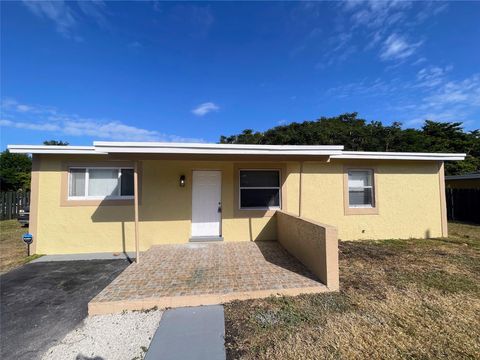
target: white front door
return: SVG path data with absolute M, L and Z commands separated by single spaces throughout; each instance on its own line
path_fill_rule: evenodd
M 221 236 L 221 228 L 220 224 L 221 218 L 221 171 L 193 171 L 192 186 L 192 237 L 201 236 L 212 236 L 216 237 Z

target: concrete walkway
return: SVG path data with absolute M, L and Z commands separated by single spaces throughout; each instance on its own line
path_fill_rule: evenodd
M 72 254 L 44 255 L 30 262 L 33 263 L 49 262 L 58 261 L 69 261 L 92 260 L 114 260 L 118 259 L 125 260 L 131 260 L 135 259 L 135 253 L 120 253 L 94 253 Z
M 226 360 L 226 354 L 224 344 L 225 329 L 224 326 L 224 310 L 222 305 L 212 305 L 211 306 L 191 307 L 171 309 L 167 310 L 163 315 L 158 329 L 153 338 L 148 351 L 144 360 Z

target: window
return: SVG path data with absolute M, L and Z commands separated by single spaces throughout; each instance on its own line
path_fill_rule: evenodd
M 373 170 L 367 169 L 363 170 L 348 170 L 348 188 L 349 208 L 373 208 L 375 200 L 374 195 Z
M 134 173 L 132 168 L 69 168 L 69 199 L 129 199 L 133 198 L 134 193 L 133 184 L 133 175 Z
M 280 174 L 279 170 L 240 170 L 239 195 L 240 209 L 248 209 L 259 210 L 276 209 L 280 208 L 281 199 L 280 182 Z

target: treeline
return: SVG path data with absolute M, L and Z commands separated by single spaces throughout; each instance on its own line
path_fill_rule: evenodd
M 11 153 L 7 150 L 0 153 L 0 191 L 16 191 L 22 189 L 27 191 L 30 187 L 32 162 L 31 157 L 25 154 L 19 154 Z M 43 142 L 44 145 L 66 146 L 70 143 L 66 142 L 66 141 L 48 140 Z
M 446 174 L 451 175 L 461 174 L 480 171 L 480 130 L 465 132 L 461 122 L 438 122 L 426 120 L 422 128 L 418 129 L 410 128 L 403 130 L 399 121 L 387 126 L 378 121 L 368 122 L 364 119 L 358 118 L 357 113 L 348 113 L 335 117 L 322 117 L 316 121 L 294 122 L 287 125 L 275 127 L 263 132 L 256 132 L 251 129 L 244 130 L 241 134 L 228 136 L 221 136 L 220 143 L 241 144 L 313 145 L 345 145 L 345 150 L 356 151 L 382 151 L 405 152 L 448 152 L 467 153 L 466 161 L 452 162 L 446 162 Z

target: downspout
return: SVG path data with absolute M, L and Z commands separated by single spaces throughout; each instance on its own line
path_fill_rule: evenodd
M 135 246 L 136 254 L 135 263 L 139 263 L 140 259 L 139 258 L 139 217 L 138 198 L 139 194 L 138 187 L 138 161 L 134 161 L 134 203 L 135 225 Z

